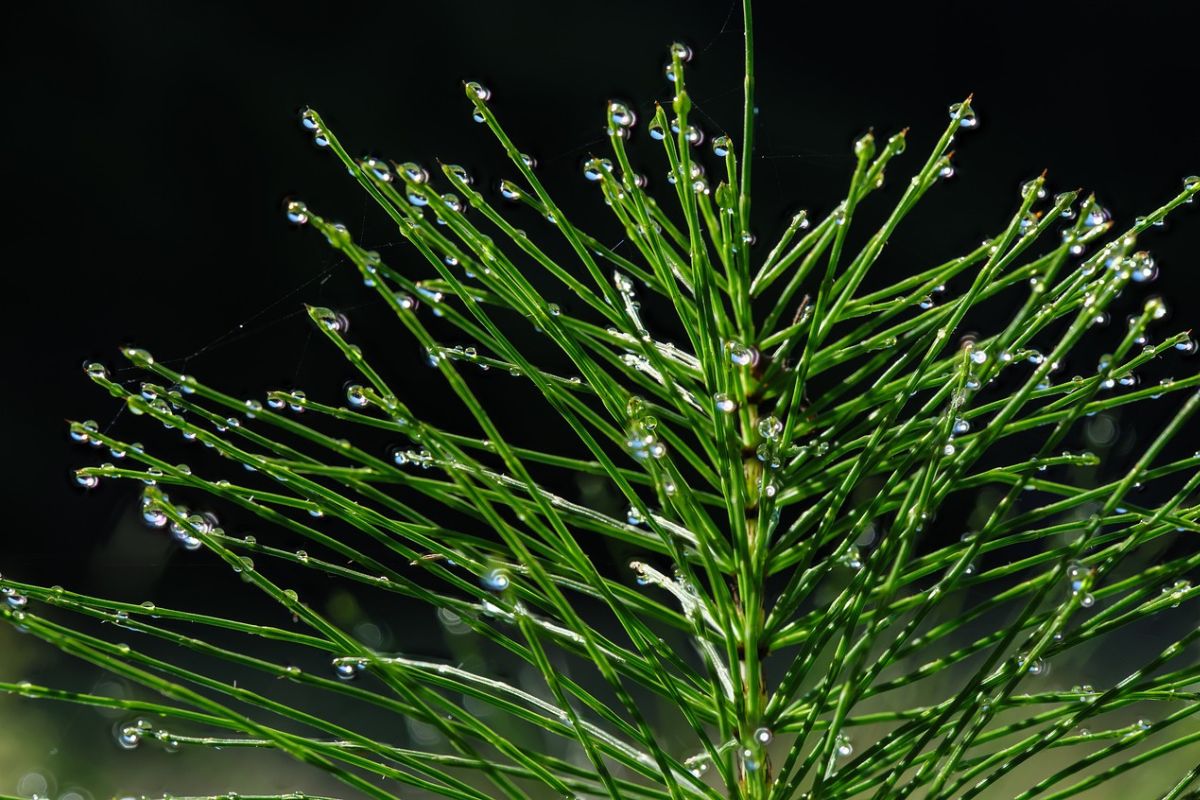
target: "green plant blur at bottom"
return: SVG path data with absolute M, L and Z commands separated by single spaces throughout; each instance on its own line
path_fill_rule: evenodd
M 1157 270 L 1136 240 L 1200 191 L 1200 177 L 1123 232 L 1092 197 L 1047 193 L 1044 175 L 1021 186 L 1014 215 L 968 253 L 867 292 L 869 273 L 918 201 L 953 172 L 951 144 L 978 124 L 970 99 L 951 106 L 948 125 L 878 229 L 851 237 L 860 205 L 873 202 L 905 148 L 905 135 L 857 140 L 847 195 L 821 219 L 800 212 L 768 247 L 750 245 L 754 49 L 746 5 L 746 99 L 741 137 L 706 137 L 692 118 L 684 74 L 691 50 L 674 44 L 666 70 L 674 98 L 644 124 L 670 170 L 664 193 L 652 198 L 625 149 L 640 129 L 635 108 L 614 100 L 606 110 L 612 152 L 583 166 L 626 238 L 620 252 L 573 225 L 504 128 L 483 85 L 464 85 L 474 115 L 510 156 L 515 176 L 499 194 L 545 219 L 539 230 L 522 231 L 454 164 L 433 175 L 418 164 L 352 158 L 315 110 L 301 121 L 393 221 L 424 267 L 391 264 L 298 200 L 287 204 L 288 219 L 322 234 L 423 349 L 461 412 L 458 426 L 441 427 L 413 412 L 388 360 L 394 343 L 353 342 L 344 313 L 309 306 L 312 323 L 360 377 L 334 405 L 292 389 L 268 392 L 265 401 L 233 397 L 134 348 L 123 353 L 142 377 L 122 380 L 98 363 L 85 371 L 134 414 L 203 445 L 238 468 L 225 474 L 190 468 L 89 422 L 72 423 L 72 438 L 112 453 L 113 462 L 79 470 L 78 482 L 142 481 L 141 516 L 197 557 L 223 563 L 279 610 L 277 626 L 145 603 L 123 603 L 4 578 L 4 619 L 17 630 L 145 690 L 127 695 L 81 693 L 8 678 L 0 690 L 119 711 L 118 746 L 280 753 L 330 774 L 357 796 L 490 798 L 1061 798 L 1138 785 L 1137 796 L 1176 800 L 1200 793 L 1200 665 L 1194 612 L 1200 454 L 1179 458 L 1171 444 L 1200 404 L 1197 374 L 1138 388 L 1137 375 L 1196 350 L 1187 333 L 1161 333 L 1164 302 L 1150 298 L 1122 326 L 1104 327 L 1110 306 Z M 305 569 L 360 592 L 426 603 L 447 632 L 488 656 L 460 661 L 415 657 L 402 638 L 386 649 L 278 581 Z M 504 425 L 476 393 L 482 380 L 519 380 L 575 438 L 549 452 L 524 443 L 529 426 Z M 1154 404 L 1156 426 L 1139 452 L 1100 456 L 1078 449 L 1080 429 L 1134 404 Z M 1124 672 L 1108 685 L 1057 688 L 1044 680 L 1052 665 L 1102 658 Z M 252 517 L 277 533 L 271 542 L 225 533 L 205 502 Z M 580 475 L 605 488 L 628 512 L 564 496 L 558 487 Z M 1062 380 L 1055 370 L 1092 340 L 1107 352 L 1093 373 Z M 934 515 L 978 495 L 969 532 L 946 538 Z M 1144 652 L 1106 656 L 1149 619 L 1163 641 Z M 532 326 L 575 374 L 553 372 L 525 347 Z M 962 335 L 984 305 L 1009 305 L 1005 323 L 984 334 Z M 354 431 L 406 442 L 386 453 L 342 433 Z M 201 658 L 225 663 L 219 671 L 192 669 Z M 490 663 L 525 665 L 516 678 Z M 473 343 L 446 347 L 443 330 Z M 143 633 L 124 644 L 111 631 Z

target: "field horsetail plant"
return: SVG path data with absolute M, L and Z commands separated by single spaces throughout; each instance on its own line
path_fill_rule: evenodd
M 664 70 L 671 101 L 651 107 L 609 101 L 606 150 L 583 163 L 583 175 L 618 222 L 623 248 L 576 226 L 505 128 L 502 97 L 475 81 L 464 84 L 468 109 L 511 159 L 512 178 L 487 192 L 464 167 L 357 158 L 314 109 L 300 122 L 392 220 L 410 249 L 391 263 L 300 200 L 285 204 L 289 221 L 323 236 L 424 353 L 432 370 L 394 378 L 395 342 L 355 341 L 347 313 L 308 306 L 313 326 L 357 375 L 340 402 L 320 402 L 293 388 L 238 398 L 128 347 L 129 370 L 88 363 L 86 376 L 127 405 L 132 430 L 152 421 L 224 457 L 195 470 L 90 421 L 70 423 L 70 436 L 114 458 L 76 473 L 84 488 L 109 480 L 141 483 L 144 521 L 217 564 L 276 604 L 273 621 L 111 600 L 2 578 L 7 623 L 144 690 L 101 696 L 11 679 L 5 692 L 114 710 L 120 746 L 277 750 L 340 779 L 355 797 L 827 800 L 1103 797 L 1114 785 L 1146 787 L 1138 798 L 1200 798 L 1200 633 L 1191 576 L 1200 568 L 1200 455 L 1178 455 L 1176 439 L 1200 404 L 1189 333 L 1164 331 L 1164 301 L 1137 296 L 1157 268 L 1139 241 L 1200 191 L 1198 176 L 1157 210 L 1123 226 L 1084 192 L 1051 193 L 1044 174 L 1014 190 L 1013 215 L 958 258 L 882 280 L 889 239 L 923 197 L 954 172 L 953 145 L 979 122 L 970 97 L 955 103 L 930 155 L 900 176 L 907 133 L 857 139 L 846 195 L 823 214 L 801 213 L 757 244 L 751 214 L 755 114 L 751 14 L 745 5 L 745 113 L 738 134 L 702 130 L 688 96 L 689 47 L 672 44 Z M 300 573 L 371 596 L 421 603 L 440 623 L 437 643 L 400 636 L 387 648 L 290 587 Z M 482 395 L 499 381 L 527 387 L 546 407 L 529 411 L 564 435 L 531 446 L 530 425 L 504 425 Z M 422 419 L 412 399 L 443 381 L 457 425 Z M 1121 451 L 1108 433 L 1130 403 L 1153 431 Z M 1101 659 L 1123 671 L 1106 684 L 1068 686 L 1074 665 Z M 875 230 L 854 227 L 887 180 L 900 197 Z M 258 518 L 257 537 L 222 529 L 213 510 Z M 641 137 L 662 162 L 642 176 L 628 152 Z M 1156 634 L 1110 658 L 1129 632 L 1150 621 Z M 1146 378 L 1164 366 L 1188 377 Z

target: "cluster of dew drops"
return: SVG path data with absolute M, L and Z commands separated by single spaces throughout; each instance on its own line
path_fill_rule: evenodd
M 142 496 L 142 518 L 150 528 L 167 530 L 186 551 L 202 547 L 201 534 L 222 533 L 213 512 L 193 513 L 183 506 L 176 507 L 186 524 L 170 519 L 163 509 L 166 496 Z M 630 403 L 627 449 L 638 460 L 662 459 L 666 449 L 655 431 L 657 422 L 635 397 Z M 779 439 L 784 425 L 770 415 L 756 422 L 762 440 L 756 456 L 773 470 L 780 466 Z M 613 99 L 608 106 L 609 134 L 629 139 L 637 122 L 637 113 L 626 103 Z M 764 748 L 774 739 L 771 730 L 760 727 L 738 753 L 746 771 L 758 770 Z M 1084 608 L 1094 605 L 1094 597 L 1088 590 L 1090 570 L 1074 561 L 1066 568 L 1070 591 Z M 755 346 L 728 340 L 725 345 L 726 356 L 735 367 L 754 369 L 761 358 Z M 273 410 L 304 411 L 307 398 L 302 390 L 269 393 L 266 405 Z M 1157 276 L 1158 267 L 1147 253 L 1137 253 L 1125 264 L 1135 282 L 1149 282 Z M 492 567 L 479 577 L 480 585 L 489 592 L 504 594 L 512 585 L 508 568 Z M 117 727 L 117 741 L 122 747 L 135 748 L 151 728 L 141 721 Z M 75 442 L 102 447 L 95 420 L 72 424 L 69 435 Z M 318 147 L 328 147 L 331 141 L 314 112 L 305 109 L 300 121 Z M 597 183 L 614 170 L 610 159 L 591 157 L 583 164 L 583 178 Z M 344 657 L 332 660 L 335 674 L 346 681 L 355 678 L 367 667 L 364 660 Z M 459 347 L 426 352 L 429 363 L 435 366 L 441 357 L 477 361 L 476 349 Z M 692 123 L 681 131 L 678 119 L 669 121 L 670 134 L 681 135 L 689 145 L 698 146 L 707 139 L 703 130 Z M 348 330 L 350 320 L 343 314 L 323 308 L 314 318 L 339 333 Z M 957 103 L 950 107 L 950 116 L 966 129 L 977 127 L 979 120 L 971 106 Z M 433 461 L 427 451 L 397 450 L 392 454 L 396 464 L 411 463 L 427 467 Z M 380 180 L 391 181 L 393 168 L 379 158 L 365 158 L 361 164 Z M 364 387 L 354 383 L 346 388 L 347 403 L 358 410 L 370 404 Z M 708 194 L 710 190 L 701 165 L 693 161 L 688 179 L 695 192 Z M 292 200 L 286 204 L 287 219 L 301 226 L 310 220 L 305 204 Z M 428 171 L 413 162 L 395 166 L 410 180 L 417 184 L 428 182 Z M 712 409 L 721 415 L 737 412 L 737 401 L 725 393 L 712 396 Z M 9 586 L 0 587 L 0 595 L 9 608 L 19 610 L 26 606 L 27 598 Z M 1093 203 L 1086 211 L 1088 228 L 1101 225 L 1110 218 L 1106 210 Z M 1192 587 L 1184 580 L 1162 590 L 1175 606 Z M 733 149 L 729 136 L 715 136 L 711 144 L 714 155 L 724 159 Z M 522 190 L 507 180 L 498 184 L 500 195 L 507 200 L 520 200 Z M 852 743 L 844 734 L 836 735 L 835 754 L 844 759 L 853 753 Z M 84 489 L 96 488 L 100 480 L 94 473 L 76 472 L 75 481 Z M 1023 665 L 1029 675 L 1044 675 L 1050 670 L 1047 662 L 1038 658 Z M 481 103 L 491 99 L 491 91 L 474 81 L 466 87 Z M 466 209 L 459 196 L 446 192 L 441 199 L 448 208 L 461 213 Z M 707 754 L 686 760 L 697 777 L 708 769 Z M 685 63 L 693 57 L 691 49 L 677 42 L 671 49 L 673 58 Z M 166 403 L 155 386 L 143 383 L 142 397 L 153 403 Z M 402 293 L 396 297 L 401 309 L 416 310 L 420 300 Z M 646 128 L 651 139 L 663 140 L 668 132 L 654 120 Z M 418 291 L 436 310 L 442 294 L 419 286 Z M 93 361 L 84 367 L 91 377 L 108 377 L 105 367 Z M 264 408 L 258 400 L 246 400 L 245 416 L 250 419 Z M 1197 351 L 1197 343 L 1189 337 L 1175 347 L 1188 354 Z M 953 422 L 953 434 L 967 433 L 970 423 L 960 417 Z M 412 192 L 407 199 L 416 207 L 429 205 L 426 197 Z M 792 222 L 797 228 L 808 228 L 807 214 L 801 211 Z M 1200 175 L 1184 179 L 1185 189 L 1194 191 L 1200 184 Z M 633 525 L 644 521 L 637 509 L 629 509 L 628 522 Z M 985 350 L 971 353 L 971 361 L 980 365 L 988 358 Z M 461 166 L 450 167 L 467 184 L 473 180 Z M 675 82 L 674 60 L 665 67 L 666 79 Z M 641 188 L 649 184 L 644 175 L 634 175 L 634 183 Z M 122 459 L 126 453 L 115 446 L 109 449 L 113 458 Z M 947 161 L 939 177 L 953 176 L 953 168 Z M 154 484 L 156 469 L 147 469 L 145 483 Z M 484 123 L 487 118 L 476 108 L 472 115 L 475 122 Z M 923 310 L 935 302 L 931 296 L 919 301 Z M 537 166 L 534 157 L 521 156 L 529 168 Z M 1074 256 L 1084 252 L 1080 242 L 1070 248 Z M 1022 232 L 1032 231 L 1037 218 L 1022 226 Z M 1031 351 L 1027 359 L 1040 364 L 1040 355 Z M 179 389 L 189 391 L 188 380 L 184 375 Z M 679 177 L 671 172 L 666 179 L 673 185 Z M 1069 219 L 1075 214 L 1069 207 L 1062 215 Z M 314 505 L 309 513 L 320 517 L 320 509 Z M 953 453 L 953 443 L 946 443 L 946 455 Z M 1126 377 L 1121 382 L 1131 386 L 1135 379 Z M 231 416 L 228 428 L 241 423 Z M 184 432 L 185 438 L 194 439 L 196 434 Z M 1161 226 L 1161 218 L 1148 223 Z

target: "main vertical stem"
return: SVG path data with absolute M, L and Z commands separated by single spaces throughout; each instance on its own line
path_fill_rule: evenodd
M 767 800 L 772 779 L 766 744 L 758 739 L 756 733 L 762 728 L 766 697 L 762 657 L 762 637 L 765 618 L 763 557 L 766 549 L 760 538 L 765 533 L 759 529 L 760 488 L 762 484 L 763 464 L 757 457 L 754 446 L 758 422 L 758 410 L 753 396 L 758 394 L 757 381 L 752 381 L 747 395 L 740 398 L 749 413 L 742 415 L 743 423 L 749 427 L 743 431 L 743 479 L 745 483 L 745 548 L 734 548 L 744 554 L 747 562 L 738 565 L 738 596 L 742 639 L 739 654 L 742 717 L 739 721 L 740 748 L 748 748 L 753 754 L 753 760 L 744 759 L 741 768 L 741 789 L 746 800 Z M 750 275 L 750 201 L 755 109 L 754 90 L 754 56 L 751 0 L 743 0 L 745 48 L 744 105 L 738 219 L 741 236 L 738 251 L 743 274 Z

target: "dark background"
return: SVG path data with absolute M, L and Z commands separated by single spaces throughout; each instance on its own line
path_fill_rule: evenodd
M 544 178 L 583 224 L 615 231 L 578 169 L 584 156 L 604 151 L 603 104 L 609 96 L 628 98 L 644 111 L 670 91 L 660 72 L 670 40 L 688 41 L 697 52 L 688 80 L 709 134 L 740 128 L 740 8 L 726 3 L 467 3 L 352 5 L 171 4 L 26 5 L 6 12 L 4 54 L 9 256 L 5 268 L 5 500 L 1 570 L 41 578 L 79 578 L 127 497 L 114 491 L 84 498 L 72 492 L 66 471 L 90 458 L 67 443 L 65 418 L 109 421 L 118 408 L 79 372 L 87 357 L 119 366 L 118 346 L 133 342 L 200 375 L 249 396 L 293 382 L 310 356 L 302 302 L 351 305 L 369 300 L 318 238 L 287 226 L 280 209 L 284 196 L 299 196 L 326 216 L 343 220 L 375 247 L 398 238 L 330 155 L 313 147 L 296 120 L 300 106 L 315 106 L 352 151 L 405 160 L 463 162 L 483 181 L 513 176 L 489 134 L 470 120 L 460 81 L 477 78 L 493 89 L 495 107 L 516 140 L 539 158 Z M 1091 3 L 991 6 L 980 4 L 762 4 L 757 13 L 760 120 L 755 225 L 764 242 L 777 235 L 787 214 L 801 206 L 822 214 L 842 195 L 851 167 L 850 142 L 871 125 L 884 136 L 911 125 L 910 149 L 894 174 L 908 175 L 946 123 L 946 105 L 974 91 L 982 125 L 959 143 L 958 177 L 928 198 L 929 213 L 914 215 L 889 250 L 893 270 L 924 268 L 998 230 L 1015 207 L 1017 184 L 1048 167 L 1051 190 L 1086 187 L 1125 224 L 1177 192 L 1182 176 L 1200 171 L 1195 97 L 1200 73 L 1195 35 L 1197 16 L 1182 3 Z M 1155 287 L 1178 313 L 1194 310 L 1200 228 L 1185 211 L 1147 239 L 1163 268 Z M 398 264 L 418 265 L 414 255 L 401 248 L 384 252 Z M 665 167 L 648 160 L 650 177 L 661 185 Z
M 218 568 L 120 531 L 130 515 L 137 488 L 109 486 L 84 498 L 68 481 L 69 469 L 94 461 L 94 454 L 67 441 L 65 420 L 91 418 L 129 433 L 115 403 L 85 379 L 78 366 L 91 357 L 118 366 L 117 346 L 133 342 L 211 382 L 248 397 L 322 373 L 324 342 L 310 342 L 303 302 L 353 309 L 370 298 L 316 236 L 290 228 L 281 211 L 284 196 L 299 196 L 325 216 L 341 219 L 397 266 L 417 266 L 355 184 L 299 127 L 297 113 L 306 103 L 318 109 L 350 150 L 402 160 L 462 162 L 487 184 L 513 173 L 487 132 L 471 122 L 460 81 L 478 78 L 494 91 L 494 107 L 516 141 L 539 158 L 544 179 L 581 225 L 618 234 L 578 170 L 585 155 L 606 150 L 602 110 L 608 97 L 628 98 L 643 112 L 671 92 L 661 73 L 669 42 L 682 39 L 696 50 L 688 81 L 709 135 L 740 128 L 741 10 L 725 2 L 621 2 L 595 4 L 526 2 L 393 3 L 371 8 L 345 4 L 27 4 L 3 11 L 4 192 L 9 202 L 4 279 L 4 514 L 0 535 L 0 572 L 27 580 L 132 596 L 209 592 Z M 936 190 L 889 249 L 890 270 L 923 269 L 1001 229 L 1017 204 L 1017 185 L 1048 167 L 1051 190 L 1092 189 L 1123 224 L 1174 196 L 1184 175 L 1198 173 L 1196 13 L 1185 3 L 1088 3 L 1047 4 L 763 3 L 757 10 L 759 128 L 755 224 L 761 241 L 770 242 L 797 206 L 824 214 L 845 190 L 854 138 L 871 126 L 884 136 L 911 125 L 910 145 L 893 183 L 909 175 L 947 122 L 946 106 L 973 91 L 981 128 L 960 138 L 957 178 Z M 1195 318 L 1200 224 L 1188 209 L 1147 239 L 1163 270 L 1153 291 L 1169 298 L 1176 330 Z M 395 341 L 396 357 L 416 363 L 410 343 Z M 666 168 L 653 161 L 650 176 L 660 186 Z

